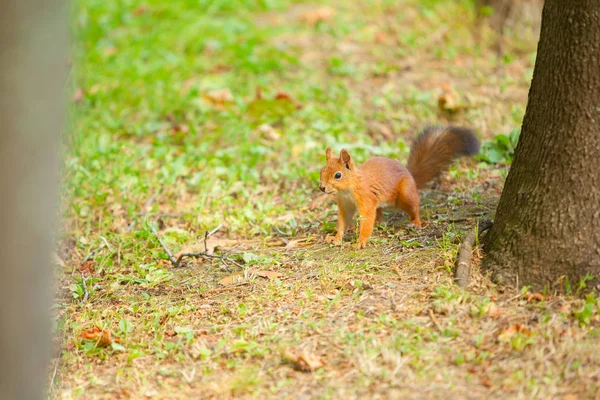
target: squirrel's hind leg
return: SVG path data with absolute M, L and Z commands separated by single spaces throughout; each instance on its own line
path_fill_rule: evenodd
M 417 227 L 421 228 L 421 222 L 419 212 L 420 203 L 418 191 L 414 180 L 409 176 L 404 176 L 399 180 L 396 201 L 396 206 L 407 213 L 412 223 Z

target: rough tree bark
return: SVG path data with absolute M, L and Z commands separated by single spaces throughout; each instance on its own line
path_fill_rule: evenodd
M 498 207 L 494 225 L 485 243 L 487 255 L 483 266 L 491 269 L 496 277 L 507 283 L 519 286 L 530 285 L 537 289 L 548 287 L 564 288 L 565 278 L 575 285 L 589 273 L 595 277 L 588 285 L 598 285 L 600 273 L 600 2 L 596 0 L 546 0 L 542 16 L 542 24 L 534 72 L 520 138 Z
M 63 94 L 66 72 L 66 44 L 67 30 L 65 2 L 57 0 L 9 0 L 1 2 L 0 17 L 0 399 L 23 400 L 44 398 L 44 388 L 48 373 L 48 357 L 51 349 L 50 312 L 53 275 L 50 260 L 52 245 L 52 227 L 56 216 L 58 164 L 58 140 L 63 118 Z

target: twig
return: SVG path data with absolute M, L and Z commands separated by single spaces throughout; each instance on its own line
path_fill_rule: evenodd
M 80 264 L 83 264 L 90 260 L 95 254 L 106 246 L 106 241 L 104 238 L 104 242 L 98 247 L 93 250 L 87 254 L 85 258 L 82 260 Z
M 172 253 L 165 244 L 160 237 L 158 233 L 154 227 L 150 224 L 148 224 L 150 227 L 153 233 L 162 247 L 165 251 L 168 256 L 170 261 L 176 266 L 178 266 L 178 260 L 174 258 L 173 254 Z
M 209 232 L 206 232 L 204 238 L 204 244 L 205 248 L 204 251 L 196 253 L 182 253 L 176 259 L 170 250 L 165 244 L 160 237 L 158 233 L 154 227 L 150 225 L 151 230 L 157 239 L 168 256 L 170 260 L 174 267 L 178 267 L 181 266 L 182 260 L 185 258 L 193 257 L 194 258 L 217 259 L 227 266 L 227 261 L 232 263 L 241 269 L 244 268 L 234 260 L 223 255 L 208 254 L 207 239 L 219 230 L 222 226 L 220 225 L 216 228 Z
M 224 256 L 211 254 L 207 254 L 206 251 L 196 253 L 186 253 L 180 254 L 173 264 L 176 267 L 180 267 L 181 263 L 184 258 L 201 258 L 218 259 L 226 265 L 227 265 L 227 262 L 231 262 L 239 268 L 241 269 L 244 267 L 234 260 L 228 257 Z
M 393 263 L 392 267 L 396 273 L 399 277 L 400 278 L 402 278 L 402 275 L 398 267 L 394 264 Z
M 185 215 L 182 213 L 155 213 L 139 212 L 134 215 L 140 216 L 144 216 L 162 218 L 179 218 Z
M 53 373 L 49 386 L 49 392 L 52 392 L 54 387 L 54 383 L 56 378 L 58 366 L 59 366 L 61 358 L 60 359 L 60 355 L 59 354 L 56 360 L 54 369 Z
M 443 331 L 432 310 L 433 309 L 429 309 L 428 311 L 430 319 L 431 319 L 433 323 L 440 332 L 442 332 Z
M 147 200 L 141 210 L 145 210 L 151 206 L 155 201 L 157 197 L 157 194 L 155 193 Z M 127 232 L 129 232 L 134 228 L 138 221 L 134 218 L 132 222 L 129 225 L 126 231 Z M 137 213 L 138 216 L 146 215 L 147 213 L 144 211 Z
M 84 295 L 81 301 L 81 304 L 85 304 L 87 301 L 89 297 L 89 292 L 87 288 L 87 279 L 89 279 L 85 277 L 83 272 L 80 272 L 82 280 L 82 284 L 84 291 Z
M 479 235 L 486 231 L 492 227 L 492 222 L 490 218 L 480 222 L 477 232 L 471 232 L 462 243 L 459 249 L 457 259 L 457 266 L 455 276 L 455 282 L 461 287 L 467 287 L 469 283 L 470 271 L 472 256 L 472 249 Z
M 436 220 L 442 222 L 453 223 L 462 222 L 466 222 L 476 217 L 481 217 L 487 214 L 487 211 L 480 211 L 482 212 L 478 212 L 471 214 L 464 216 L 466 217 L 452 218 L 453 219 L 447 218 L 443 218 L 446 216 L 443 214 L 436 214 L 432 217 L 436 217 Z

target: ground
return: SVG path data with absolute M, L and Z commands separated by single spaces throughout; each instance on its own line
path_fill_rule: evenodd
M 484 217 L 492 217 L 506 175 L 513 139 L 523 117 L 535 56 L 536 30 L 507 31 L 502 38 L 478 19 L 471 1 L 438 1 L 334 0 L 317 4 L 283 0 L 145 2 L 78 0 L 72 9 L 71 109 L 64 149 L 62 220 L 56 257 L 55 356 L 49 368 L 50 399 L 189 398 L 538 398 L 579 399 L 600 397 L 599 302 L 594 295 L 578 296 L 586 281 L 570 284 L 566 298 L 493 284 L 478 266 L 481 249 L 476 249 L 471 285 L 463 290 L 453 283 L 454 262 L 459 242 Z M 333 200 L 318 191 L 318 176 L 327 146 L 349 149 L 358 163 L 376 154 L 406 160 L 410 143 L 421 127 L 450 122 L 474 128 L 485 146 L 481 157 L 460 161 L 421 193 L 422 231 L 411 227 L 402 212 L 389 211 L 364 250 L 355 250 L 356 238 L 351 234 L 341 247 L 326 245 L 323 237 L 335 229 L 336 212 Z M 173 263 L 167 252 L 204 252 L 204 256 Z

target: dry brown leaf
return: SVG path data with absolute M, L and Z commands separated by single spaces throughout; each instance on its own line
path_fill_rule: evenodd
M 117 342 L 120 340 L 117 338 L 113 339 L 111 330 L 102 330 L 96 326 L 91 330 L 85 331 L 81 333 L 81 337 L 89 340 L 96 341 L 98 346 L 105 347 L 109 345 L 113 342 Z
M 392 130 L 387 126 L 377 121 L 370 121 L 367 125 L 368 134 L 372 137 L 382 136 L 385 140 L 393 140 L 394 136 Z
M 261 136 L 268 140 L 272 141 L 276 141 L 281 138 L 281 134 L 269 124 L 265 123 L 266 124 L 261 124 L 257 129 Z
M 498 338 L 501 341 L 507 341 L 513 336 L 518 333 L 525 335 L 531 335 L 531 332 L 529 328 L 528 328 L 524 325 L 520 323 L 515 324 L 510 326 L 499 335 Z
M 206 248 L 203 240 L 199 243 L 187 246 L 181 249 L 175 256 L 177 259 L 181 254 L 188 253 L 201 253 L 206 251 L 206 254 L 212 255 L 216 249 L 225 249 L 230 248 L 240 242 L 234 240 L 224 239 L 220 238 L 210 237 L 206 241 Z
M 241 272 L 226 277 L 218 281 L 218 284 L 225 286 L 230 285 L 236 283 L 240 283 L 244 281 L 245 280 L 244 276 L 245 275 Z
M 279 247 L 287 245 L 285 244 L 287 243 L 282 240 L 273 240 L 265 243 L 266 246 L 269 247 Z
M 496 305 L 495 303 L 490 303 L 489 307 L 487 311 L 487 315 L 492 318 L 496 319 L 500 317 L 504 314 Z
M 374 38 L 376 43 L 384 43 L 386 40 L 387 36 L 385 32 L 381 32 L 381 31 L 376 33 Z
M 301 238 L 303 239 L 298 239 L 292 240 L 287 243 L 284 248 L 287 249 L 292 249 L 301 245 L 301 243 L 303 243 L 307 242 L 307 238 Z
M 233 68 L 232 66 L 224 64 L 216 64 L 210 68 L 209 72 L 215 74 L 227 72 L 232 70 Z
M 567 314 L 571 312 L 571 305 L 568 303 L 564 303 L 559 307 L 557 311 L 560 313 Z
M 309 372 L 314 371 L 325 366 L 325 362 L 318 356 L 304 351 L 302 353 L 298 354 L 289 351 L 285 353 L 285 358 L 290 362 L 298 369 L 302 371 Z
M 133 15 L 138 16 L 140 16 L 150 11 L 150 8 L 146 5 L 142 5 L 133 10 Z
M 323 6 L 305 13 L 301 16 L 302 20 L 303 20 L 310 25 L 315 25 L 320 22 L 324 22 L 332 19 L 335 15 L 335 11 L 332 7 Z
M 188 133 L 190 129 L 188 125 L 184 124 L 175 124 L 171 129 L 171 133 L 177 133 L 179 132 L 184 133 Z
M 95 269 L 96 261 L 92 260 L 90 260 L 79 266 L 78 269 L 84 276 L 88 276 L 92 275 L 95 271 Z
M 279 90 L 275 97 L 275 100 L 280 100 L 289 101 L 296 106 L 296 109 L 301 109 L 303 106 L 301 102 L 293 96 L 289 94 L 286 92 Z
M 226 105 L 233 102 L 234 98 L 229 88 L 219 89 L 210 91 L 203 93 L 202 97 L 210 103 L 218 108 L 225 109 Z
M 117 51 L 116 47 L 111 46 L 111 47 L 106 48 L 104 51 L 105 55 L 110 56 L 116 55 Z
M 180 94 L 184 94 L 187 93 L 190 88 L 196 83 L 196 79 L 194 77 L 183 82 L 182 89 L 181 87 Z
M 459 94 L 447 84 L 442 87 L 442 93 L 438 99 L 438 106 L 440 111 L 444 112 L 448 112 L 452 113 L 460 111 L 467 108 L 465 104 L 463 104 L 459 95 Z
M 490 388 L 493 386 L 492 382 L 489 377 L 485 376 L 482 376 L 480 379 L 480 383 L 481 381 L 482 385 L 488 388 Z
M 282 276 L 282 274 L 273 271 L 269 271 L 252 269 L 248 269 L 248 270 L 231 275 L 224 278 L 217 282 L 224 286 L 243 282 L 253 277 L 260 277 L 269 279 L 273 279 Z
M 540 293 L 527 293 L 526 297 L 526 301 L 528 302 L 537 301 L 542 301 L 544 300 L 544 296 Z

